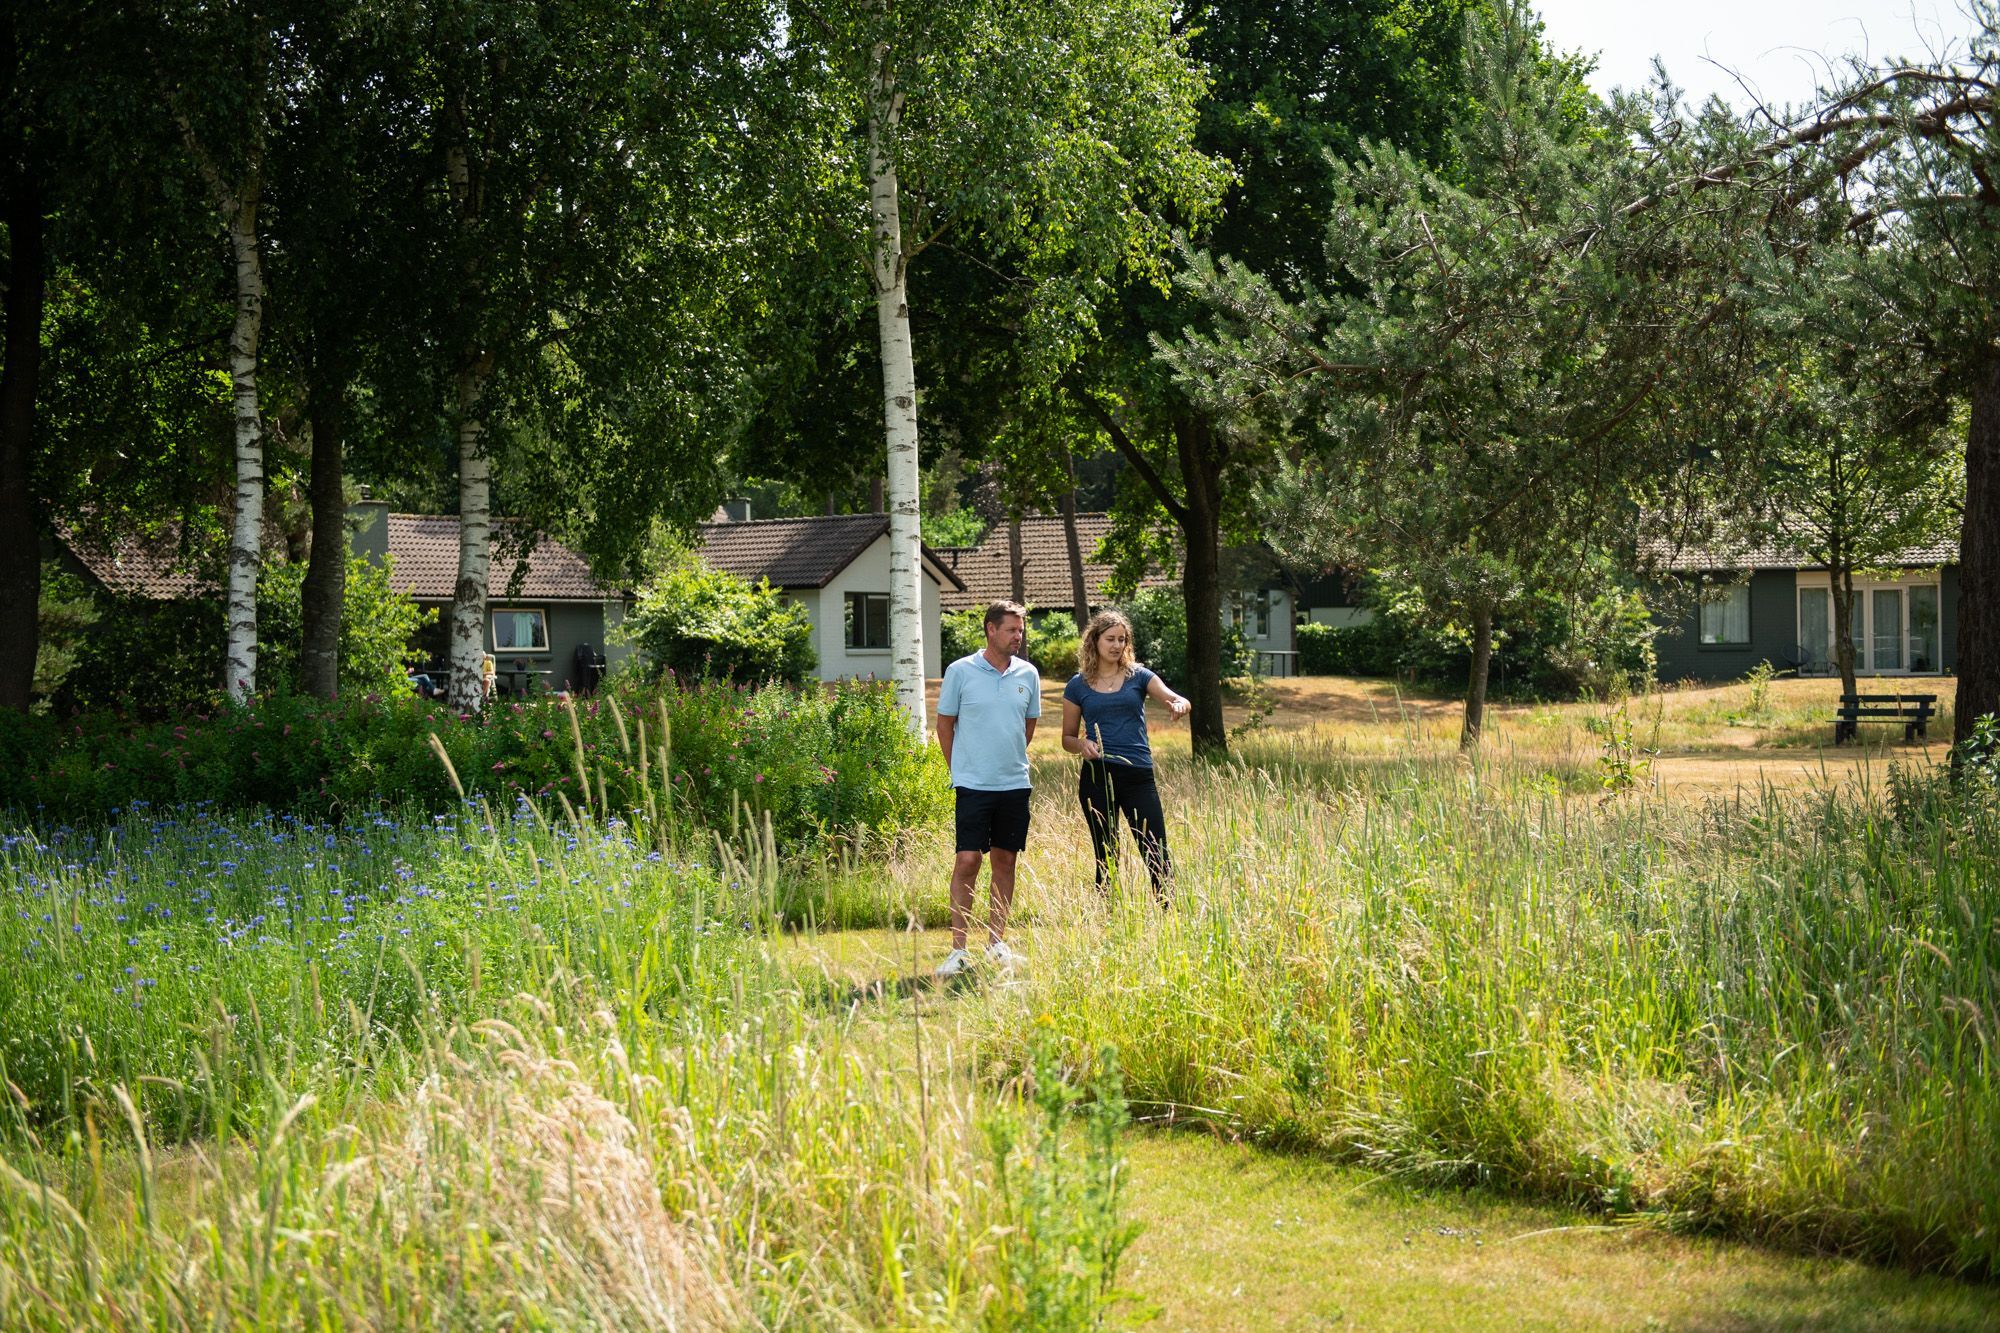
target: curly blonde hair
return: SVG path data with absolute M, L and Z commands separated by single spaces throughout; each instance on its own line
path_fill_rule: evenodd
M 1121 659 L 1113 664 L 1128 678 L 1137 666 L 1133 640 L 1135 636 L 1131 622 L 1123 613 L 1113 610 L 1103 610 L 1091 618 L 1081 637 L 1078 657 L 1079 669 L 1086 681 L 1094 680 L 1106 665 L 1099 651 L 1101 637 L 1108 629 L 1121 626 L 1126 632 L 1127 638 Z

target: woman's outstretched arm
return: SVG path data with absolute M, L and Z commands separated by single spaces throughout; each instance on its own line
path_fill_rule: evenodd
M 1191 707 L 1188 700 L 1171 689 L 1156 672 L 1148 683 L 1147 691 L 1149 696 L 1160 702 L 1168 708 L 1173 717 L 1177 718 L 1185 717 Z

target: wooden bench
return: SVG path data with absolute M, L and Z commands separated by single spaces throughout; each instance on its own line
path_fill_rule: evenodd
M 1835 719 L 1835 745 L 1857 736 L 1858 724 L 1863 721 L 1899 721 L 1904 724 L 1906 743 L 1926 735 L 1928 720 L 1936 714 L 1936 694 L 1843 694 Z

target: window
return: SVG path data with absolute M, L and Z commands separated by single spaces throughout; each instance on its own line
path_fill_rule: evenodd
M 889 598 L 885 594 L 850 592 L 845 595 L 845 640 L 847 648 L 858 650 L 886 650 L 889 645 L 888 610 Z
M 1747 584 L 1738 584 L 1728 588 L 1713 590 L 1705 595 L 1700 607 L 1699 636 L 1702 645 L 1747 645 L 1750 640 L 1749 616 L 1750 610 L 1750 596 Z
M 492 616 L 492 639 L 494 652 L 547 652 L 549 647 L 545 617 L 541 610 L 508 609 L 493 611 Z
M 1270 594 L 1265 590 L 1253 594 L 1240 592 L 1232 594 L 1230 608 L 1231 623 L 1249 638 L 1268 638 L 1270 631 Z

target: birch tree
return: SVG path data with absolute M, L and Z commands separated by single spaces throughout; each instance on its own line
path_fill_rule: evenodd
M 256 692 L 258 578 L 260 574 L 265 482 L 264 425 L 258 378 L 266 292 L 260 218 L 274 89 L 274 35 L 270 14 L 254 3 L 171 10 L 162 15 L 154 68 L 162 100 L 207 193 L 208 201 L 227 237 L 235 308 L 227 348 L 233 410 L 234 499 L 225 576 L 226 632 L 222 687 L 229 698 L 240 702 Z
M 431 369 L 455 449 L 461 539 L 450 635 L 452 704 L 466 712 L 481 708 L 487 596 L 496 535 L 495 495 L 511 496 L 509 540 L 524 546 L 536 530 L 567 522 L 584 529 L 579 544 L 594 556 L 638 540 L 652 516 L 712 505 L 720 487 L 708 439 L 727 418 L 735 367 L 728 325 L 754 317 L 760 298 L 743 245 L 744 129 L 753 117 L 746 90 L 762 72 L 750 57 L 772 30 L 762 3 L 678 3 L 635 9 L 606 0 L 553 6 L 524 0 L 434 0 L 421 10 L 422 55 L 407 71 L 423 162 L 436 172 L 418 187 L 430 205 L 437 279 L 409 359 Z M 509 495 L 505 474 L 512 460 L 523 474 Z
M 919 391 L 911 324 L 913 263 L 927 248 L 947 240 L 975 246 L 1009 271 L 1028 297 L 1020 355 L 1048 379 L 1072 361 L 1093 327 L 1092 307 L 1126 278 L 1159 278 L 1169 246 L 1168 212 L 1199 217 L 1216 198 L 1224 176 L 1191 145 L 1202 81 L 1173 28 L 1171 7 L 1153 0 L 1080 0 L 1026 7 L 976 0 L 847 0 L 792 7 L 788 54 L 797 70 L 823 70 L 826 80 L 812 91 L 833 126 L 848 121 L 865 127 L 847 187 L 805 180 L 806 212 L 837 220 L 854 197 L 865 202 L 865 245 L 859 248 L 879 344 L 891 551 L 890 636 L 896 694 L 917 734 L 924 730 L 919 544 Z

